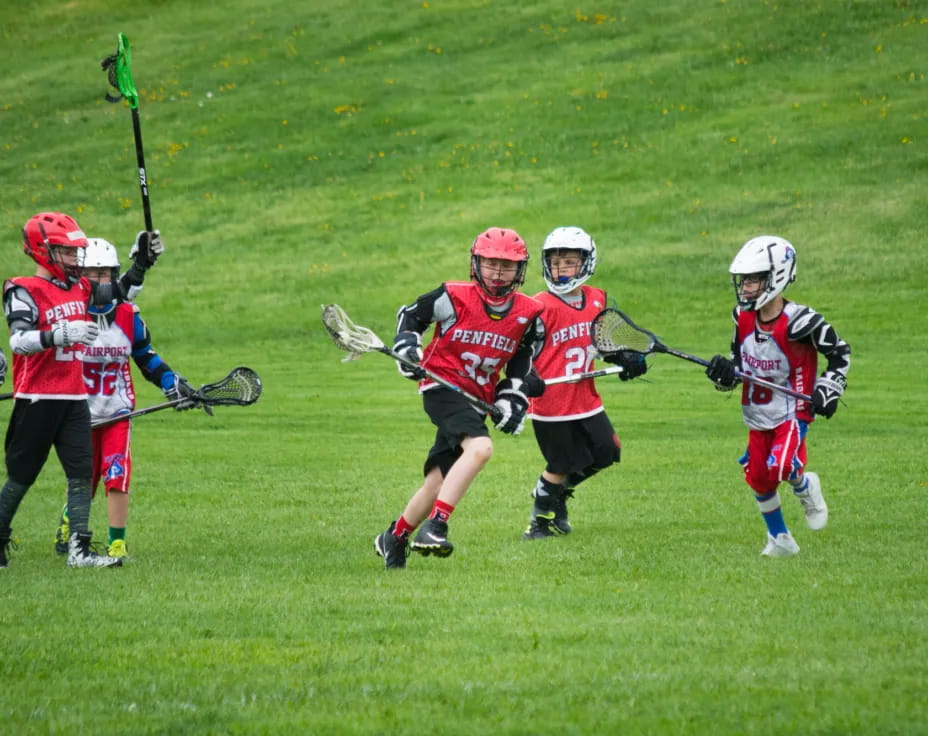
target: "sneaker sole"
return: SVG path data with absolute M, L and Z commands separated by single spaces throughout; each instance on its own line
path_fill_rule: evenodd
M 453 548 L 444 548 L 440 546 L 430 546 L 416 545 L 414 542 L 411 546 L 411 550 L 423 556 L 433 555 L 442 558 L 450 556 L 453 552 Z

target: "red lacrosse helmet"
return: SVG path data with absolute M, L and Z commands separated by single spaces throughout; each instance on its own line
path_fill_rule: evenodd
M 63 282 L 76 283 L 80 278 L 79 259 L 75 259 L 74 265 L 64 263 L 57 252 L 57 248 L 86 248 L 88 241 L 77 223 L 71 216 L 56 212 L 44 212 L 35 215 L 29 219 L 23 228 L 23 251 L 38 264 L 50 272 L 53 277 Z
M 494 304 L 501 304 L 510 293 L 524 282 L 527 262 L 529 258 L 529 253 L 523 240 L 515 230 L 500 228 L 490 228 L 476 237 L 471 249 L 471 277 L 481 288 L 488 302 Z M 502 285 L 486 283 L 481 275 L 480 267 L 482 258 L 511 261 L 517 263 L 517 270 L 511 282 Z

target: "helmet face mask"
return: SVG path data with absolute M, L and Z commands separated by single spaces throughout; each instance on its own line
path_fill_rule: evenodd
M 75 220 L 68 215 L 55 212 L 42 212 L 30 218 L 23 227 L 23 248 L 25 253 L 60 282 L 74 284 L 80 280 L 80 251 L 87 246 L 87 239 Z
M 99 278 L 92 278 L 104 272 L 108 274 L 110 283 L 118 281 L 120 265 L 117 249 L 111 243 L 101 238 L 89 238 L 87 247 L 82 250 L 80 266 L 83 274 L 93 281 L 99 281 Z
M 514 230 L 499 228 L 491 228 L 477 236 L 471 248 L 471 277 L 480 287 L 483 299 L 489 304 L 496 306 L 504 304 L 511 293 L 523 283 L 529 254 L 523 240 Z M 507 266 L 507 262 L 515 267 Z M 510 281 L 509 273 L 513 274 Z
M 739 307 L 746 311 L 758 311 L 784 291 L 787 286 L 795 280 L 796 270 L 796 252 L 791 243 L 777 236 L 758 236 L 746 242 L 739 251 L 729 269 Z M 760 288 L 756 288 L 757 283 L 761 284 Z
M 542 247 L 542 273 L 549 290 L 560 295 L 571 293 L 594 274 L 596 265 L 596 246 L 591 236 L 579 227 L 558 227 L 546 237 Z M 581 260 L 574 276 L 561 275 L 552 271 L 550 259 L 552 255 L 565 255 L 565 251 L 577 254 Z

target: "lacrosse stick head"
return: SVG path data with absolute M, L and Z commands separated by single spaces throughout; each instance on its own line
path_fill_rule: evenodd
M 233 369 L 228 376 L 219 381 L 202 386 L 196 393 L 206 406 L 225 405 L 234 405 L 243 406 L 252 404 L 258 400 L 262 391 L 262 381 L 256 372 L 249 368 L 240 366 Z
M 591 323 L 591 341 L 601 355 L 608 355 L 624 351 L 631 351 L 644 354 L 652 352 L 658 342 L 656 337 L 648 331 L 635 325 L 629 317 L 619 310 L 611 307 L 605 309 L 596 316 Z
M 118 94 L 108 93 L 106 99 L 111 102 L 117 102 L 124 98 L 128 101 L 131 108 L 135 110 L 138 106 L 138 94 L 132 78 L 131 69 L 131 52 L 128 38 L 122 33 L 118 33 L 117 52 L 101 60 L 101 67 L 107 74 L 108 82 Z
M 355 325 L 340 306 L 336 304 L 322 305 L 322 322 L 336 346 L 349 353 L 341 362 L 346 362 L 358 359 L 363 353 L 379 350 L 385 347 L 383 343 L 374 332 L 367 328 Z

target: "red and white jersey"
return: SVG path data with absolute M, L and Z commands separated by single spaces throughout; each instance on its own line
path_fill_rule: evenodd
M 807 307 L 787 301 L 781 314 L 771 323 L 760 327 L 757 312 L 735 309 L 736 326 L 735 345 L 737 349 L 737 362 L 742 372 L 781 385 L 790 387 L 799 393 L 810 394 L 814 389 L 817 371 L 818 352 L 811 344 L 787 339 L 791 320 Z M 772 429 L 785 421 L 797 419 L 811 423 L 814 417 L 810 404 L 745 380 L 742 384 L 742 405 L 744 422 L 750 428 L 760 430 Z
M 30 354 L 13 353 L 13 388 L 15 397 L 34 400 L 45 399 L 78 400 L 86 398 L 87 392 L 84 384 L 82 366 L 83 345 L 55 346 Z M 14 287 L 25 289 L 37 307 L 37 330 L 49 331 L 54 323 L 61 321 L 86 321 L 91 292 L 90 282 L 84 279 L 66 289 L 40 276 L 10 278 L 5 285 L 5 291 Z
M 581 299 L 576 305 L 566 302 L 559 296 L 550 292 L 542 292 L 533 297 L 544 304 L 545 309 L 542 315 L 545 331 L 544 346 L 534 362 L 535 370 L 543 380 L 591 371 L 596 352 L 591 343 L 590 326 L 593 318 L 606 307 L 606 292 L 584 284 L 581 288 Z M 604 410 L 602 399 L 597 391 L 593 380 L 584 380 L 574 383 L 557 384 L 547 387 L 543 396 L 530 399 L 528 418 L 539 421 L 568 421 L 592 416 Z
M 129 362 L 132 353 L 134 319 L 137 309 L 134 304 L 123 302 L 113 307 L 114 313 L 107 316 L 112 318 L 98 320 L 101 329 L 98 338 L 84 349 L 83 372 L 92 419 L 100 420 L 131 411 L 135 406 L 134 388 Z
M 543 310 L 543 306 L 533 298 L 517 292 L 513 294 L 511 308 L 499 319 L 490 317 L 478 292 L 480 287 L 472 282 L 445 282 L 444 289 L 450 301 L 450 315 L 437 322 L 433 337 L 423 352 L 422 367 L 489 403 L 494 402 L 495 390 L 501 370 L 515 354 L 526 332 Z M 437 384 L 427 378 L 420 382 L 420 392 L 435 387 Z

